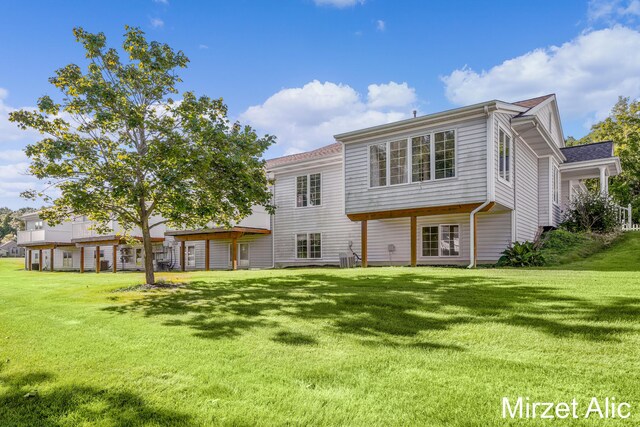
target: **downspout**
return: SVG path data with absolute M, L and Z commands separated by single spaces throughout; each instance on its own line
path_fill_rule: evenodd
M 487 128 L 486 137 L 487 145 L 486 149 L 487 163 L 487 196 L 485 202 L 470 212 L 470 245 L 469 249 L 470 259 L 470 263 L 466 268 L 474 268 L 476 265 L 476 247 L 475 236 L 476 232 L 475 227 L 475 215 L 495 200 L 495 182 L 494 177 L 495 173 L 494 168 L 494 144 L 493 119 L 494 113 L 489 111 L 489 107 L 485 105 L 484 111 L 487 116 Z
M 270 215 L 271 227 L 272 249 L 272 262 L 271 269 L 275 269 L 275 228 L 276 218 L 275 214 Z M 276 193 L 275 176 L 274 173 L 273 175 L 272 196 L 272 200 L 275 206 Z

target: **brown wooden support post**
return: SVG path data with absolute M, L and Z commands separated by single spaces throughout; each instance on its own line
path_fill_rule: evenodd
M 100 273 L 100 263 L 101 259 L 100 254 L 100 246 L 96 246 L 95 255 L 95 269 L 96 273 Z
M 185 271 L 186 268 L 185 263 L 185 257 L 186 245 L 184 239 L 180 244 L 180 257 L 181 271 Z
M 231 246 L 232 244 L 232 251 L 231 249 L 232 255 L 232 270 L 237 270 L 238 262 L 237 243 L 237 239 L 233 237 L 232 241 Z
M 113 245 L 112 264 L 113 262 L 113 273 L 116 273 L 117 271 L 117 251 L 118 245 Z
M 53 248 L 51 248 L 50 251 L 50 271 L 54 271 L 54 253 L 55 249 Z
M 210 269 L 210 240 L 206 239 L 205 242 L 205 271 L 209 271 Z
M 39 271 L 42 271 L 43 267 L 43 253 L 42 249 L 39 249 Z
M 32 269 L 32 250 L 29 249 L 28 252 L 28 270 L 31 271 Z
M 411 266 L 416 268 L 417 262 L 417 216 L 410 216 L 411 224 L 411 240 L 410 238 L 411 244 Z
M 80 273 L 84 273 L 84 267 L 85 263 L 84 261 L 85 255 L 85 249 L 84 247 L 80 247 Z
M 361 220 L 361 234 L 362 256 L 362 267 L 365 268 L 368 266 L 367 253 L 367 220 L 363 220 L 362 222 Z

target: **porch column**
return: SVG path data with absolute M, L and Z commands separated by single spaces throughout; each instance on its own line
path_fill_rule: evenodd
M 410 238 L 411 244 L 411 266 L 414 267 L 417 265 L 417 216 L 411 216 L 411 240 Z
M 100 259 L 101 261 L 100 254 L 100 246 L 96 246 L 95 253 L 95 269 L 96 273 L 100 273 Z
M 113 273 L 116 273 L 117 271 L 117 251 L 118 245 L 113 245 L 112 264 L 113 262 Z
M 600 191 L 601 195 L 607 195 L 608 193 L 608 180 L 606 174 L 606 166 L 601 166 L 599 167 L 600 173 Z
M 205 271 L 209 271 L 210 269 L 210 241 L 211 240 L 207 239 L 205 241 Z
M 50 271 L 54 271 L 54 248 L 51 248 L 50 251 Z
M 367 257 L 367 220 L 362 220 L 361 223 L 361 235 L 362 257 L 362 268 L 366 268 L 368 264 Z
M 42 271 L 43 267 L 43 253 L 42 249 L 39 249 L 39 271 Z
M 237 238 L 233 238 L 231 243 L 232 247 L 232 270 L 237 270 L 238 264 L 237 242 Z
M 28 270 L 31 271 L 32 269 L 32 250 L 29 249 L 28 252 Z
M 80 247 L 80 273 L 84 273 L 84 267 L 85 263 L 84 261 L 85 255 L 85 249 L 84 247 Z
M 185 271 L 185 255 L 186 245 L 184 239 L 180 244 L 180 257 L 181 271 Z

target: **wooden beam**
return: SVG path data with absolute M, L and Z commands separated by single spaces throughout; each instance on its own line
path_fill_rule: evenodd
M 43 267 L 43 250 L 41 249 L 39 249 L 39 271 L 42 271 Z
M 363 220 L 362 222 L 361 220 L 361 243 L 362 249 L 361 247 L 362 257 L 362 268 L 366 268 L 368 264 L 367 255 L 367 220 Z
M 50 271 L 54 271 L 54 253 L 55 249 L 53 248 L 51 248 L 50 251 Z
M 411 227 L 410 225 L 411 233 L 411 266 L 414 267 L 417 265 L 417 217 L 412 215 L 411 220 Z
M 117 245 L 113 245 L 112 264 L 113 262 L 113 273 L 116 273 L 117 271 L 117 250 L 118 246 Z
M 84 261 L 85 255 L 85 251 L 84 247 L 81 247 L 80 250 L 80 273 L 84 273 L 84 266 L 85 262 Z
M 100 254 L 100 246 L 96 246 L 95 253 L 95 269 L 96 273 L 100 273 L 100 263 L 101 259 Z
M 176 241 L 191 241 L 214 240 L 226 240 L 235 238 L 238 239 L 242 237 L 245 233 L 241 231 L 227 231 L 229 232 L 209 233 L 203 233 L 183 235 L 175 235 L 174 237 Z
M 232 270 L 237 270 L 238 264 L 237 241 L 234 237 L 231 242 L 232 247 L 231 251 L 232 255 Z
M 180 242 L 180 259 L 181 271 L 185 271 L 185 253 L 186 247 L 185 242 L 184 240 Z
M 470 203 L 466 204 L 461 204 L 442 206 L 437 206 L 417 208 L 370 212 L 347 214 L 348 218 L 353 221 L 373 220 L 382 219 L 397 218 L 417 216 L 424 216 L 448 214 L 461 213 L 469 213 L 482 204 L 483 203 Z M 493 205 L 489 205 L 481 211 L 485 211 Z
M 210 269 L 210 241 L 211 240 L 207 239 L 205 241 L 205 271 L 209 271 Z
M 29 249 L 28 252 L 28 270 L 31 271 L 32 269 L 32 250 Z

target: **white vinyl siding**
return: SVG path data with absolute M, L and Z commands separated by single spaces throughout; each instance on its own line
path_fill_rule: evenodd
M 439 126 L 425 127 L 403 132 L 395 138 L 383 135 L 375 138 L 345 144 L 345 181 L 346 213 L 356 213 L 435 206 L 480 202 L 486 200 L 487 185 L 486 156 L 486 119 L 479 118 L 470 120 L 460 121 L 445 127 Z M 453 163 L 456 176 L 444 179 L 436 179 L 435 164 L 431 169 L 429 180 L 414 181 L 403 185 L 386 186 L 382 187 L 370 185 L 379 174 L 373 177 L 377 169 L 369 167 L 372 147 L 382 147 L 389 140 L 397 140 L 405 138 L 409 141 L 414 137 L 455 130 L 455 143 L 453 149 L 447 151 L 447 144 L 441 142 L 438 147 L 445 151 L 440 158 L 440 175 L 452 174 L 454 169 L 447 171 L 442 168 Z M 429 156 L 435 161 L 435 144 L 431 136 Z M 411 178 L 414 179 L 413 152 L 407 167 L 412 169 Z
M 501 252 L 507 248 L 511 242 L 511 228 L 512 215 L 510 211 L 504 211 L 493 213 L 490 212 L 477 214 L 477 255 L 479 263 L 492 263 L 497 261 L 501 256 Z
M 538 217 L 538 159 L 530 148 L 522 141 L 516 139 L 515 146 L 515 156 L 516 172 L 515 176 L 516 196 L 516 234 L 515 238 L 519 241 L 532 241 L 536 236 L 539 224 Z
M 514 209 L 514 189 L 511 183 L 501 178 L 501 172 L 500 131 L 502 130 L 508 134 L 511 127 L 510 121 L 511 117 L 510 115 L 503 113 L 494 113 L 494 120 L 493 129 L 494 137 L 493 145 L 494 157 L 495 194 L 496 202 L 505 207 L 510 209 Z M 513 170 L 513 163 L 511 163 L 509 168 L 512 173 Z

